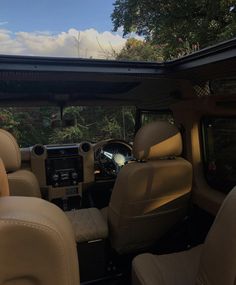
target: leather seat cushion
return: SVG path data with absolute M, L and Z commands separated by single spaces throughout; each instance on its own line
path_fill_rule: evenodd
M 0 156 L 3 161 L 7 173 L 16 171 L 16 170 L 20 169 L 21 165 L 21 154 L 20 149 L 17 142 L 13 136 L 7 131 L 0 129 L 0 146 L 1 144 L 0 152 Z
M 139 129 L 135 137 L 133 145 L 133 153 L 134 157 L 138 160 L 156 160 L 160 158 L 172 156 L 179 156 L 182 151 L 182 140 L 181 135 L 177 127 L 165 121 L 157 121 L 147 124 Z
M 198 271 L 202 246 L 200 245 L 190 250 L 177 253 L 170 254 L 164 255 L 156 255 L 145 253 L 138 256 L 134 258 L 132 268 L 132 278 L 133 280 L 132 285 L 194 285 Z
M 96 208 L 87 208 L 89 209 L 72 210 L 74 211 L 65 212 L 67 216 L 71 222 L 75 233 L 76 239 L 78 243 L 90 241 L 100 239 L 106 239 L 108 236 L 108 226 L 100 211 Z
M 8 174 L 8 179 L 10 192 L 10 196 L 19 196 L 32 197 L 36 197 L 40 198 L 41 194 L 39 185 L 38 181 L 36 177 L 31 171 L 22 169 Z
M 9 196 L 9 188 L 8 179 L 4 165 L 2 160 L 0 157 L 0 197 L 7 196 Z
M 0 245 L 0 285 L 37 285 L 41 284 L 46 285 L 79 285 L 79 267 L 74 234 L 71 225 L 63 212 L 56 206 L 42 199 L 27 197 L 1 197 L 0 202 L 0 228 L 1 232 Z

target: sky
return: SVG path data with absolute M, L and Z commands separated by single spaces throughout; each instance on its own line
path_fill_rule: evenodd
M 125 44 L 126 40 L 122 36 L 122 29 L 115 33 L 111 31 L 113 28 L 111 18 L 114 0 L 0 0 L 0 54 L 14 54 L 29 55 L 54 56 L 92 58 L 111 58 L 115 55 L 113 51 L 119 52 Z

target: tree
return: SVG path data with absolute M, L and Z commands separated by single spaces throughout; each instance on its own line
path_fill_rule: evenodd
M 13 134 L 16 139 L 21 147 L 28 146 L 37 143 L 45 144 L 48 143 L 48 138 L 52 133 L 53 129 L 51 127 L 51 115 L 59 111 L 57 107 L 40 107 L 36 108 L 32 107 L 25 107 L 27 108 L 20 107 L 18 108 L 13 107 L 9 108 L 1 108 L 0 113 L 0 127 L 8 131 Z
M 129 141 L 132 141 L 134 133 L 135 119 L 135 108 L 130 106 L 123 107 L 103 106 L 72 106 L 64 108 L 63 120 L 60 119 L 60 108 L 52 106 L 48 106 L 46 107 L 24 107 L 1 108 L 0 113 L 0 128 L 7 130 L 14 135 L 20 147 L 26 147 L 31 146 L 37 143 L 44 144 L 73 143 L 88 140 L 95 142 L 110 138 L 125 139 Z
M 14 136 L 18 138 L 20 136 L 20 132 L 19 132 L 18 128 L 20 124 L 17 120 L 15 116 L 14 115 L 13 108 L 10 108 L 6 109 L 2 109 L 0 113 L 0 128 L 1 128 L 8 131 L 14 135 Z
M 132 38 L 126 41 L 126 43 L 124 47 L 117 56 L 116 59 L 121 60 L 125 60 L 146 61 L 159 61 L 159 62 L 163 61 L 162 52 L 162 47 L 159 45 L 151 44 L 151 43 L 147 41 L 143 41 Z
M 116 0 L 114 4 L 114 10 L 111 16 L 115 32 L 119 27 L 123 27 L 124 35 L 134 32 L 145 37 L 145 39 L 153 43 L 163 46 L 163 50 L 165 59 L 170 59 L 174 57 L 178 57 L 200 48 L 203 48 L 221 41 L 229 39 L 236 36 L 236 15 L 232 12 L 235 2 L 234 0 Z

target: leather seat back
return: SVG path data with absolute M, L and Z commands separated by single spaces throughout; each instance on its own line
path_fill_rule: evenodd
M 0 265 L 0 285 L 50 285 L 54 284 L 61 285 L 79 285 L 79 271 L 75 237 L 71 224 L 65 215 L 59 208 L 52 204 L 41 199 L 25 197 L 7 197 L 8 191 L 7 179 L 5 169 L 0 159 Z
M 190 163 L 182 158 L 178 157 L 182 151 L 182 141 L 180 133 L 176 127 L 166 122 L 155 122 L 145 126 L 139 130 L 135 138 L 133 146 L 133 153 L 137 161 L 131 163 L 124 166 L 121 170 L 117 178 L 112 194 L 108 210 L 108 218 L 110 230 L 110 234 L 112 246 L 120 253 L 145 247 L 150 245 L 164 234 L 186 214 L 187 207 L 192 184 L 192 167 Z
M 0 157 L 0 197 L 8 196 L 10 195 L 9 191 L 9 187 L 8 180 L 6 172 L 2 159 Z
M 21 156 L 20 149 L 14 137 L 8 132 L 4 130 L 0 129 L 0 156 L 2 159 L 6 169 L 8 175 L 10 194 L 12 196 L 24 196 L 37 197 L 41 197 L 40 189 L 39 184 L 36 177 L 32 172 L 28 170 L 24 170 L 20 169 L 21 167 Z
M 203 246 L 200 262 L 199 272 L 197 278 L 196 284 L 199 285 L 204 284 L 208 285 L 212 284 L 216 285 L 229 284 L 236 284 L 236 186 L 229 194 L 223 203 L 215 220 L 213 225 L 210 230 Z

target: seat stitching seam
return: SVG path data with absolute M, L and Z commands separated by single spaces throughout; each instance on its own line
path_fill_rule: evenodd
M 68 261 L 66 257 L 63 239 L 62 235 L 57 230 L 53 229 L 47 225 L 44 225 L 34 224 L 31 222 L 25 222 L 18 220 L 4 220 L 0 219 L 0 223 L 7 224 L 18 225 L 22 225 L 32 229 L 39 230 L 43 232 L 47 232 L 56 233 L 55 237 L 57 237 L 59 247 L 60 247 L 63 253 L 64 258 L 66 259 L 67 267 L 67 272 L 70 272 L 69 267 Z M 69 281 L 68 278 L 68 276 L 66 276 L 67 281 Z

